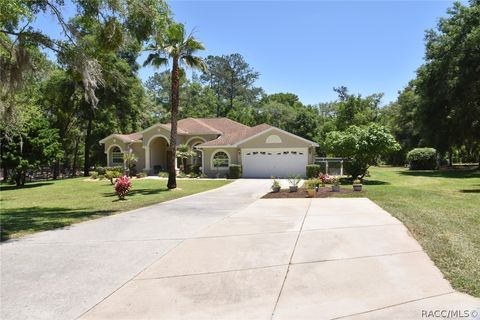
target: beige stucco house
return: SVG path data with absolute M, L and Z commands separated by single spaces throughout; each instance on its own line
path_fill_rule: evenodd
M 284 177 L 295 175 L 305 176 L 306 170 L 306 165 L 314 162 L 316 143 L 280 129 L 266 124 L 250 127 L 226 118 L 189 118 L 178 121 L 178 131 L 177 144 L 187 144 L 195 150 L 197 155 L 188 161 L 189 164 L 195 164 L 200 166 L 202 171 L 209 176 L 214 176 L 218 173 L 226 173 L 231 164 L 238 164 L 242 166 L 243 177 L 269 177 L 273 176 Z M 169 149 L 170 133 L 170 124 L 156 124 L 140 132 L 129 134 L 113 134 L 99 141 L 104 145 L 106 156 L 107 166 L 123 166 L 123 154 L 130 152 L 135 154 L 139 158 L 135 169 L 142 170 L 148 174 L 154 174 L 167 169 L 167 159 L 172 155 Z

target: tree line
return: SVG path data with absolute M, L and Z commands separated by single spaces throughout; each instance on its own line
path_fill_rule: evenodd
M 175 23 L 165 2 L 154 0 L 124 1 L 120 0 L 74 1 L 75 14 L 67 20 L 62 14 L 63 0 L 40 0 L 35 2 L 14 1 L 2 2 L 0 9 L 0 67 L 1 154 L 3 173 L 21 184 L 29 170 L 43 166 L 52 167 L 55 177 L 63 172 L 73 176 L 81 172 L 88 176 L 90 167 L 105 164 L 104 150 L 97 141 L 112 133 L 131 133 L 159 122 L 169 122 L 172 118 L 172 105 L 177 104 L 178 110 L 173 109 L 173 117 L 227 117 L 250 126 L 267 123 L 319 143 L 318 155 L 334 155 L 332 132 L 356 132 L 372 124 L 383 127 L 364 132 L 390 132 L 401 146 L 382 160 L 391 164 L 404 164 L 406 153 L 417 146 L 436 147 L 441 158 L 474 162 L 479 160 L 480 148 L 480 1 L 472 1 L 467 5 L 456 2 L 433 30 L 427 30 L 425 40 L 425 63 L 417 70 L 417 76 L 400 92 L 397 101 L 382 106 L 382 92 L 365 96 L 351 92 L 344 86 L 333 88 L 338 96 L 337 100 L 315 104 L 303 104 L 297 95 L 285 92 L 269 94 L 255 84 L 260 75 L 239 52 L 201 59 L 194 55 L 182 55 L 184 64 L 174 73 L 170 70 L 156 72 L 143 84 L 137 73 L 141 67 L 138 57 L 146 49 L 150 54 L 145 63 L 160 67 L 176 55 L 164 45 L 169 41 L 184 44 L 184 54 L 189 37 L 183 26 Z M 54 38 L 32 26 L 37 14 L 53 15 L 63 32 L 62 37 Z M 198 70 L 188 77 L 185 66 L 198 66 Z M 173 103 L 172 87 L 178 87 L 178 100 Z M 196 50 L 201 50 L 204 45 L 189 43 Z

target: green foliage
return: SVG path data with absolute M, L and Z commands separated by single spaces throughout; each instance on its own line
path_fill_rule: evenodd
M 347 171 L 355 180 L 359 177 L 363 178 L 370 166 L 377 164 L 381 156 L 400 149 L 399 145 L 387 129 L 377 124 L 371 124 L 363 127 L 353 126 L 342 132 L 338 131 L 329 132 L 326 137 L 326 143 L 330 152 L 337 156 L 349 158 L 349 161 L 344 164 Z
M 97 179 L 99 175 L 98 173 L 94 171 L 94 172 L 91 173 L 90 176 L 91 179 L 95 180 Z
M 50 128 L 47 120 L 40 115 L 39 117 L 30 119 L 32 121 L 25 125 L 22 132 L 18 135 L 13 137 L 3 136 L 1 140 L 1 153 L 2 165 L 9 173 L 9 178 L 18 186 L 25 184 L 28 169 L 29 170 L 35 170 L 42 166 L 51 166 L 62 158 L 63 154 L 59 139 L 58 130 Z
M 417 108 L 421 131 L 428 144 L 434 146 L 440 153 L 451 152 L 451 148 L 466 146 L 478 159 L 480 152 L 480 79 L 478 75 L 480 66 L 480 51 L 477 46 L 480 41 L 480 6 L 477 1 L 472 1 L 469 6 L 456 1 L 448 11 L 448 17 L 439 19 L 436 29 L 429 30 L 426 34 L 426 44 L 425 63 L 417 70 L 416 89 L 419 99 Z
M 190 148 L 191 147 L 186 144 L 180 144 L 177 148 L 176 154 L 178 158 L 180 158 L 182 162 L 182 171 L 187 174 L 187 166 L 186 161 L 191 158 L 195 156 L 196 156 L 196 152 Z
M 158 173 L 158 175 L 159 177 L 164 178 L 168 178 L 168 172 L 162 172 L 164 171 Z
M 209 56 L 204 60 L 208 68 L 208 72 L 202 74 L 201 79 L 205 83 L 214 91 L 216 96 L 219 97 L 219 103 L 216 110 L 216 116 L 227 116 L 234 108 L 234 100 L 247 100 L 252 96 L 252 92 L 255 97 L 257 91 L 253 86 L 254 82 L 258 79 L 259 73 L 254 71 L 244 59 L 242 55 L 235 53 L 234 54 L 218 56 Z
M 271 189 L 274 190 L 281 187 L 280 182 L 277 180 L 276 179 L 272 179 L 272 182 Z
M 200 168 L 201 166 L 197 164 L 193 165 L 187 165 L 187 168 L 186 173 L 190 174 L 191 173 L 196 174 L 194 175 L 198 175 L 202 172 L 200 172 Z
M 360 95 L 353 95 L 348 93 L 348 89 L 345 87 L 333 88 L 339 94 L 339 102 L 336 108 L 336 124 L 337 130 L 344 130 L 353 125 L 360 126 L 369 124 L 376 121 L 379 115 L 379 106 L 383 94 L 374 94 L 364 98 Z
M 229 166 L 229 170 L 228 177 L 231 179 L 238 179 L 241 177 L 242 173 L 242 166 L 237 164 L 232 164 Z
M 316 164 L 310 164 L 306 166 L 306 175 L 308 179 L 318 177 L 321 173 L 321 166 Z
M 297 175 L 293 175 L 288 177 L 288 181 L 290 185 L 290 186 L 297 187 L 301 180 L 301 177 Z
M 104 175 L 105 178 L 109 180 L 112 185 L 116 184 L 115 183 L 115 180 L 120 177 L 124 175 L 123 174 L 122 170 L 109 170 L 107 169 Z
M 304 182 L 304 187 L 307 189 L 314 189 L 321 184 L 321 181 L 318 179 L 309 179 Z
M 433 148 L 416 148 L 410 151 L 409 151 L 407 155 L 407 159 L 409 163 L 409 168 L 412 170 L 430 170 L 436 168 L 436 159 L 437 151 Z
M 100 166 L 96 168 L 96 172 L 100 175 L 104 175 L 106 171 L 107 170 L 103 167 Z

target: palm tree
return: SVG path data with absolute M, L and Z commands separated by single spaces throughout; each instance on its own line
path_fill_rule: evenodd
M 157 68 L 168 64 L 170 58 L 172 62 L 171 79 L 171 126 L 170 145 L 171 155 L 168 161 L 168 172 L 169 174 L 167 186 L 170 190 L 176 188 L 176 179 L 175 162 L 176 148 L 177 126 L 177 120 L 179 105 L 179 88 L 181 65 L 184 65 L 191 68 L 199 69 L 205 72 L 206 68 L 202 58 L 195 56 L 196 52 L 205 49 L 202 43 L 195 38 L 192 34 L 187 35 L 183 24 L 173 22 L 167 29 L 164 34 L 158 34 L 155 38 L 153 43 L 148 46 L 146 50 L 151 51 L 144 63 L 144 66 L 151 64 Z

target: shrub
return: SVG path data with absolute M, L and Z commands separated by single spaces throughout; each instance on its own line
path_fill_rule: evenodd
M 242 169 L 241 165 L 235 164 L 233 164 L 229 166 L 229 172 L 228 177 L 231 179 L 236 179 L 240 178 L 242 173 Z
M 319 179 L 322 185 L 325 185 L 323 184 L 329 183 L 330 178 L 328 174 L 326 174 L 320 173 L 319 175 Z
M 168 178 L 168 173 L 163 171 L 162 171 L 158 173 L 158 176 L 162 178 Z
M 200 178 L 208 178 L 207 174 L 203 173 L 202 173 L 197 177 Z
M 99 180 L 104 180 L 105 179 L 105 175 L 103 174 L 99 174 L 98 176 Z
M 427 170 L 436 168 L 436 150 L 433 148 L 416 148 L 407 153 L 407 161 L 409 162 L 409 166 L 410 170 Z
M 145 178 L 146 177 L 146 173 L 144 172 L 140 172 L 136 174 L 136 177 L 139 178 Z
M 181 172 L 178 173 L 177 177 L 180 178 L 187 178 L 188 176 L 186 173 L 181 171 Z
M 96 172 L 100 175 L 104 175 L 106 171 L 107 170 L 103 167 L 100 167 L 100 166 L 96 168 Z
M 320 184 L 320 180 L 318 179 L 310 179 L 306 181 L 305 180 L 304 187 L 307 189 L 314 189 Z
M 112 185 L 116 183 L 115 182 L 114 180 L 122 176 L 122 173 L 118 171 L 107 170 L 104 175 L 106 179 L 109 179 Z
M 118 178 L 115 184 L 114 188 L 116 192 L 116 193 L 120 200 L 123 200 L 130 190 L 132 185 L 130 180 L 127 176 L 123 176 Z
M 308 179 L 318 177 L 321 173 L 321 166 L 316 164 L 310 164 L 306 166 L 306 175 Z
M 200 168 L 201 166 L 197 164 L 193 165 L 189 164 L 191 165 L 187 165 L 186 171 L 184 172 L 188 173 L 192 173 L 198 175 L 201 173 L 200 170 Z
M 96 172 L 92 172 L 90 176 L 91 179 L 95 179 L 94 180 L 98 178 L 98 173 Z

